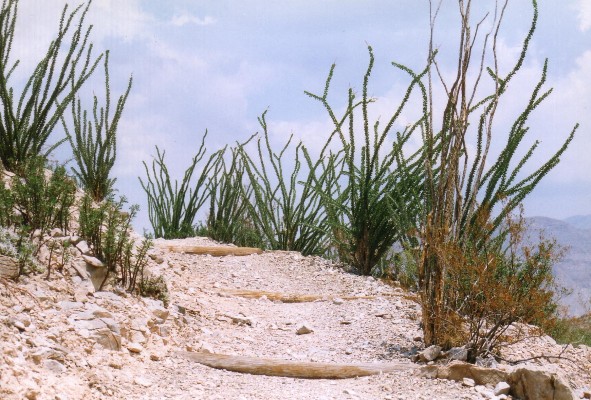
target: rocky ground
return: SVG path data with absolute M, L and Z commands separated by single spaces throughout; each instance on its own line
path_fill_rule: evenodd
M 426 378 L 408 357 L 421 351 L 420 307 L 411 294 L 372 278 L 356 276 L 343 271 L 325 260 L 292 252 L 267 252 L 259 255 L 218 257 L 173 253 L 165 249 L 165 244 L 212 245 L 207 239 L 195 238 L 175 241 L 157 240 L 149 265 L 151 272 L 164 276 L 170 291 L 170 304 L 166 308 L 160 301 L 135 297 L 118 290 L 95 292 L 88 275 L 75 264 L 45 280 L 45 275 L 30 276 L 17 283 L 0 281 L 0 399 L 14 399 L 265 399 L 471 399 L 494 398 L 493 388 L 469 382 Z M 342 380 L 315 380 L 249 375 L 210 368 L 188 359 L 177 351 L 198 351 L 289 360 L 336 363 L 399 363 L 409 367 L 394 373 Z M 559 346 L 549 337 L 537 337 L 514 345 L 504 353 L 509 358 L 526 358 L 538 355 L 559 355 L 563 358 L 537 358 L 524 364 L 558 373 L 573 390 L 576 397 L 585 397 L 591 385 L 591 349 L 584 346 Z M 320 296 L 315 302 L 284 303 L 264 297 L 244 298 L 230 295 L 227 289 L 243 289 Z

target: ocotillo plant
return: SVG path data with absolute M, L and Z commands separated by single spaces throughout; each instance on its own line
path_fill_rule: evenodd
M 362 98 L 358 102 L 351 88 L 348 93 L 348 103 L 344 116 L 338 119 L 327 98 L 334 69 L 333 65 L 327 78 L 323 95 L 306 94 L 316 100 L 320 101 L 326 109 L 334 125 L 335 130 L 328 140 L 338 136 L 342 150 L 326 156 L 326 160 L 311 169 L 316 171 L 315 186 L 321 196 L 336 251 L 342 261 L 355 267 L 362 274 L 368 275 L 383 256 L 390 251 L 394 243 L 404 238 L 407 230 L 411 226 L 401 213 L 416 207 L 406 203 L 419 203 L 419 197 L 410 195 L 417 193 L 413 186 L 420 182 L 419 153 L 407 154 L 403 151 L 412 134 L 416 131 L 420 124 L 412 124 L 393 134 L 399 116 L 408 103 L 413 90 L 423 75 L 413 76 L 401 102 L 382 130 L 377 121 L 370 126 L 368 107 L 375 100 L 368 97 L 368 85 L 374 62 L 372 47 L 368 47 L 370 59 L 363 81 Z M 360 107 L 362 115 L 362 143 L 358 149 L 355 113 Z M 391 149 L 385 148 L 389 135 L 392 139 Z M 406 67 L 394 65 L 407 72 Z
M 299 251 L 306 255 L 313 254 L 323 254 L 326 250 L 327 245 L 325 224 L 326 218 L 321 205 L 319 192 L 315 191 L 312 182 L 313 175 L 307 171 L 302 172 L 302 161 L 303 151 L 301 142 L 290 150 L 291 136 L 281 150 L 277 154 L 271 147 L 265 111 L 259 119 L 264 134 L 256 140 L 258 157 L 250 157 L 243 146 L 239 146 L 252 191 L 254 202 L 248 202 L 250 219 L 271 249 Z M 284 157 L 289 151 L 293 157 L 293 166 L 286 167 Z
M 6 169 L 14 171 L 16 166 L 29 158 L 41 155 L 45 157 L 67 139 L 62 139 L 46 149 L 44 147 L 50 135 L 66 108 L 95 69 L 102 56 L 94 57 L 92 53 L 93 46 L 88 41 L 91 27 L 85 28 L 84 21 L 91 3 L 90 0 L 86 7 L 80 6 L 70 13 L 65 5 L 60 21 L 57 36 L 52 40 L 44 57 L 38 64 L 23 88 L 20 94 L 16 94 L 10 85 L 11 77 L 18 65 L 18 61 L 13 62 L 10 58 L 17 17 L 18 0 L 3 1 L 0 13 L 0 159 Z
M 88 115 L 87 110 L 82 110 L 81 102 L 79 98 L 72 103 L 72 118 L 74 134 L 72 136 L 64 118 L 62 118 L 63 126 L 72 149 L 78 168 L 71 168 L 85 192 L 90 194 L 95 201 L 101 201 L 111 194 L 116 179 L 109 176 L 116 159 L 117 139 L 117 130 L 119 121 L 132 85 L 132 79 L 130 77 L 126 92 L 119 97 L 112 119 L 110 115 L 111 107 L 109 73 L 108 63 L 109 59 L 109 52 L 107 51 L 104 58 L 105 84 L 105 105 L 99 108 L 98 98 L 94 95 L 94 104 L 91 119 Z
M 428 89 L 423 91 L 425 115 L 423 126 L 425 141 L 425 210 L 420 238 L 422 245 L 422 261 L 419 267 L 419 282 L 423 306 L 423 322 L 425 344 L 444 344 L 450 332 L 459 326 L 456 316 L 471 319 L 474 315 L 460 315 L 453 302 L 459 293 L 448 282 L 450 272 L 459 257 L 451 257 L 447 249 L 465 250 L 464 258 L 478 259 L 491 250 L 495 232 L 502 238 L 512 233 L 502 228 L 501 223 L 537 185 L 557 163 L 573 137 L 576 126 L 556 153 L 530 174 L 522 176 L 522 170 L 538 146 L 537 140 L 522 157 L 515 160 L 520 145 L 529 129 L 526 124 L 533 111 L 552 91 L 541 91 L 546 79 L 547 61 L 543 65 L 540 79 L 534 88 L 525 109 L 520 113 L 504 138 L 505 142 L 496 160 L 489 160 L 489 151 L 500 132 L 492 132 L 499 128 L 493 123 L 501 100 L 506 98 L 509 85 L 522 67 L 536 26 L 538 14 L 537 2 L 533 0 L 533 18 L 518 59 L 508 73 L 501 74 L 497 57 L 497 38 L 508 1 L 495 11 L 491 31 L 482 38 L 482 53 L 476 55 L 475 44 L 482 22 L 473 27 L 470 14 L 471 2 L 459 0 L 461 24 L 457 70 L 453 82 L 444 82 L 433 51 L 433 33 L 437 11 L 431 17 L 431 38 L 428 55 L 432 61 L 428 76 Z M 439 129 L 434 127 L 434 98 L 436 89 L 432 74 L 437 74 L 447 99 Z M 492 80 L 492 93 L 480 99 L 476 96 L 486 71 Z M 468 349 L 472 354 L 491 350 L 476 343 L 467 343 Z M 490 68 L 483 68 L 487 54 L 491 54 L 494 65 Z M 478 291 L 478 278 L 473 278 L 473 290 Z M 466 145 L 470 143 L 477 144 L 474 153 Z M 498 263 L 500 269 L 506 263 Z M 524 318 L 521 322 L 531 322 Z
M 193 184 L 191 180 L 196 167 L 204 158 L 206 153 L 205 142 L 207 131 L 202 139 L 201 144 L 189 167 L 185 171 L 180 187 L 175 179 L 173 186 L 165 161 L 165 153 L 156 147 L 157 156 L 152 163 L 152 177 L 146 163 L 144 165 L 147 177 L 146 182 L 139 178 L 141 184 L 148 197 L 148 206 L 149 218 L 154 230 L 154 236 L 158 238 L 162 237 L 167 239 L 176 238 L 185 238 L 193 235 L 195 231 L 195 221 L 196 215 L 207 199 L 209 194 L 207 190 L 207 178 L 213 170 L 221 155 L 221 151 L 214 152 L 202 166 L 197 182 Z
M 266 247 L 260 233 L 255 227 L 249 215 L 249 206 L 252 201 L 252 187 L 245 182 L 245 165 L 238 148 L 229 148 L 230 158 L 227 163 L 222 154 L 208 181 L 208 186 L 210 206 L 205 225 L 205 234 L 216 240 L 241 246 L 247 246 Z M 225 153 L 229 149 L 223 149 Z

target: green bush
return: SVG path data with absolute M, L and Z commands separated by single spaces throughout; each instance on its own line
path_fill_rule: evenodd
M 559 318 L 552 330 L 549 333 L 559 344 L 571 344 L 575 345 L 582 344 L 587 346 L 591 346 L 591 313 L 579 317 L 569 318 Z
M 123 212 L 123 206 L 126 202 L 126 198 L 121 198 L 117 201 L 109 199 L 98 204 L 94 203 L 90 195 L 86 194 L 82 200 L 79 220 L 80 234 L 89 244 L 94 255 L 104 263 L 107 269 L 107 273 L 98 290 L 101 290 L 111 275 L 115 274 L 116 281 L 124 286 L 128 291 L 132 292 L 136 290 L 138 282 L 137 278 L 143 274 L 143 269 L 147 262 L 147 253 L 152 244 L 150 240 L 146 239 L 137 248 L 131 235 L 131 222 L 136 215 L 139 207 L 133 204 L 129 212 Z
M 170 301 L 168 289 L 163 277 L 161 276 L 154 277 L 150 276 L 143 276 L 139 283 L 139 293 L 141 296 L 150 297 L 162 301 L 165 307 L 168 307 Z
M 64 166 L 57 166 L 49 170 L 45 169 L 45 160 L 41 157 L 33 157 L 20 164 L 11 183 L 12 200 L 3 188 L 0 195 L 4 199 L 1 207 L 10 207 L 10 201 L 13 201 L 18 215 L 18 220 L 17 224 L 27 226 L 31 232 L 39 228 L 44 234 L 54 227 L 61 228 L 64 232 L 68 230 L 70 221 L 70 208 L 75 202 L 76 186 L 72 179 L 67 176 Z

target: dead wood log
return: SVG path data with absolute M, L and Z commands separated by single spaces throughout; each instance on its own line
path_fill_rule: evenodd
M 176 352 L 180 356 L 207 366 L 218 369 L 224 369 L 230 371 L 258 375 L 313 379 L 342 379 L 396 372 L 416 368 L 414 364 L 393 363 L 383 364 L 374 364 L 370 363 L 362 364 L 337 364 L 291 361 L 263 358 L 217 354 L 202 352 Z
M 242 247 L 218 246 L 191 246 L 169 245 L 165 246 L 165 248 L 172 252 L 201 255 L 210 255 L 218 257 L 223 256 L 243 256 L 255 254 L 260 254 L 264 251 L 260 248 Z
M 19 268 L 18 261 L 13 258 L 4 255 L 0 255 L 0 277 L 11 279 L 16 279 L 19 274 Z
M 297 303 L 312 302 L 322 300 L 332 300 L 336 298 L 346 300 L 375 299 L 376 296 L 330 296 L 312 295 L 292 294 L 288 294 L 277 292 L 273 292 L 254 290 L 226 289 L 220 289 L 217 294 L 224 296 L 233 296 L 247 298 L 259 298 L 265 296 L 270 300 L 275 301 L 280 301 L 284 303 Z

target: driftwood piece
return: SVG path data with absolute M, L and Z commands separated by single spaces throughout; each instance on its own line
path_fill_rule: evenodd
M 273 301 L 280 301 L 284 303 L 297 303 L 312 302 L 320 300 L 332 300 L 336 298 L 344 300 L 374 299 L 377 296 L 326 296 L 316 295 L 294 294 L 288 294 L 277 292 L 273 292 L 254 290 L 228 289 L 220 289 L 217 294 L 224 296 L 233 296 L 247 298 L 259 298 L 264 296 Z
M 172 252 L 191 254 L 201 255 L 224 256 L 244 256 L 254 254 L 260 254 L 264 251 L 260 248 L 242 247 L 218 246 L 194 246 L 168 245 L 164 247 Z
M 392 363 L 382 364 L 337 364 L 291 361 L 263 358 L 217 354 L 202 352 L 176 352 L 180 356 L 207 366 L 218 369 L 224 369 L 229 371 L 259 375 L 311 379 L 341 379 L 403 371 L 416 368 L 413 364 Z
M 19 272 L 19 268 L 17 260 L 7 256 L 0 255 L 0 277 L 11 279 L 17 279 Z

